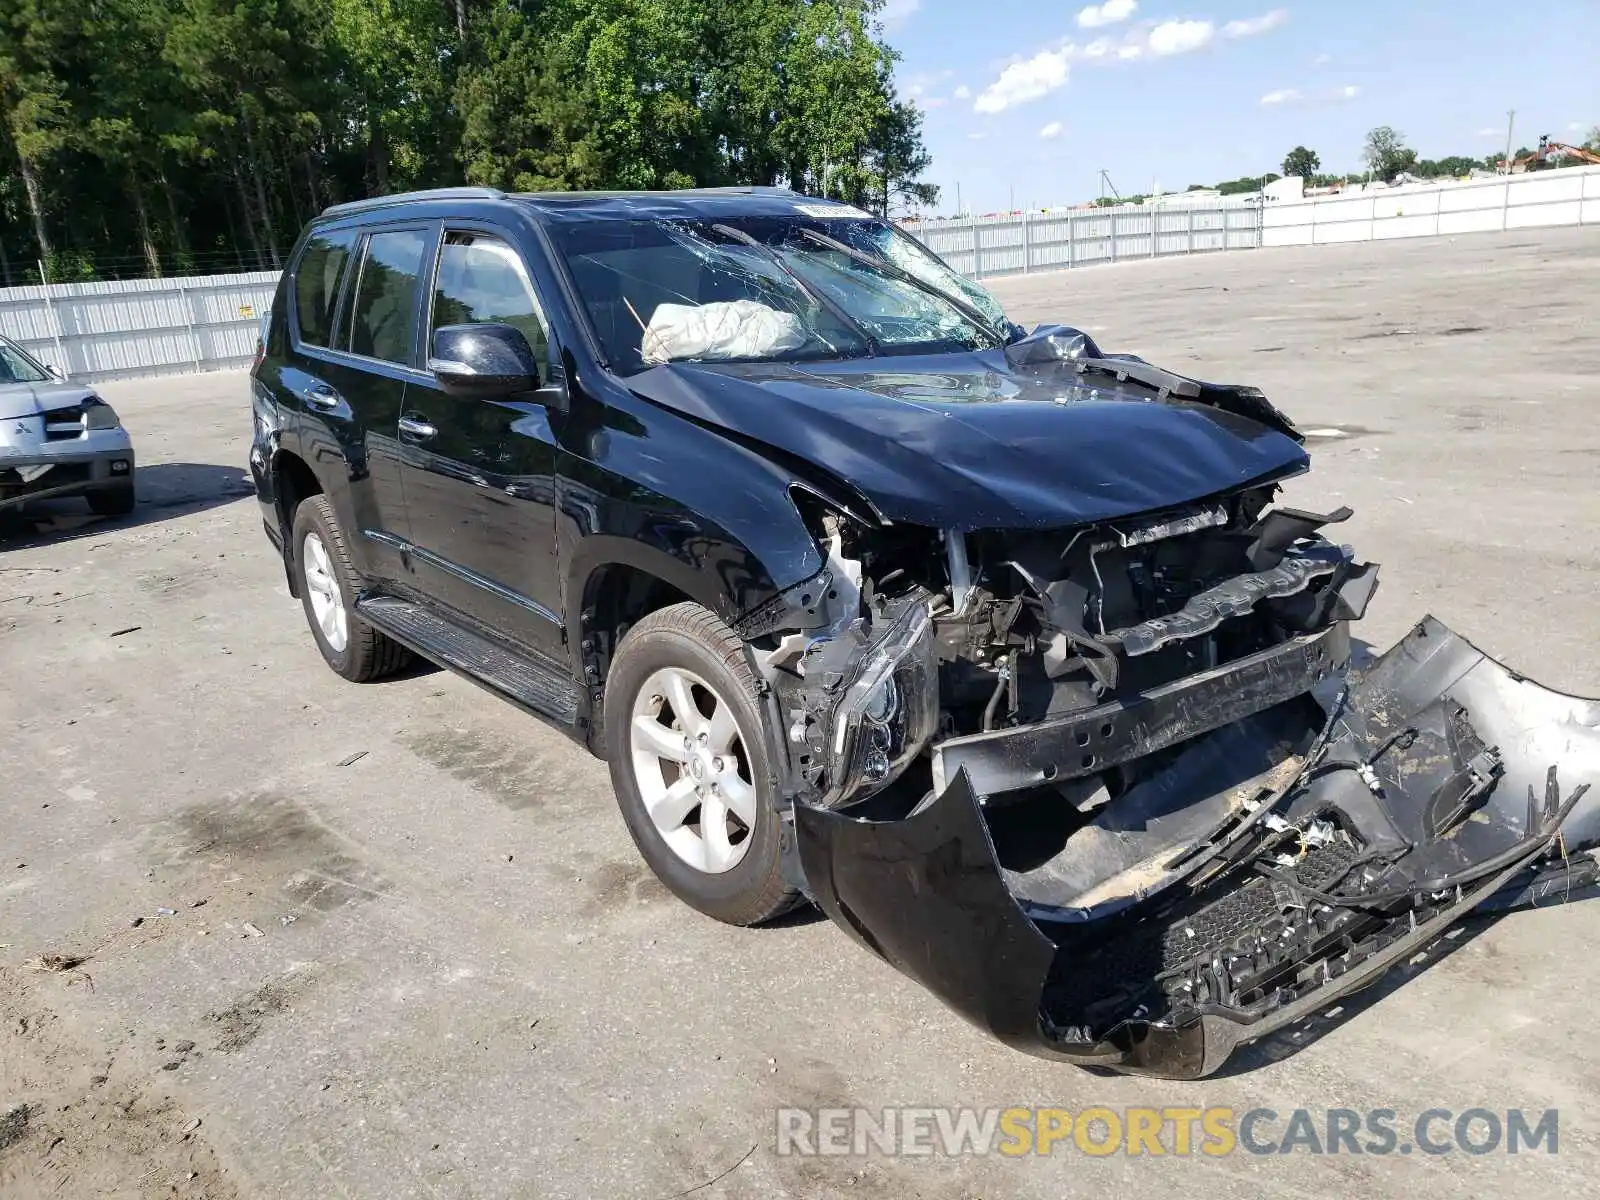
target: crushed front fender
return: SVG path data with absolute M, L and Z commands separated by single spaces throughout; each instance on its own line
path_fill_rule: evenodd
M 1600 797 L 1585 786 L 1600 779 L 1600 702 L 1558 694 L 1504 668 L 1430 617 L 1318 708 L 1305 698 L 1188 742 L 1161 780 L 1159 808 L 1130 791 L 1067 837 L 1055 864 L 1021 870 L 997 849 L 996 816 L 964 771 L 899 819 L 871 819 L 805 806 L 796 809 L 796 831 L 808 888 L 817 904 L 854 939 L 933 992 L 958 1013 L 1015 1049 L 1064 1061 L 1173 1078 L 1198 1078 L 1218 1070 L 1236 1048 L 1312 1014 L 1412 956 L 1473 911 L 1587 895 L 1597 873 L 1585 850 L 1600 843 Z M 1284 749 L 1281 759 L 1240 786 L 1219 787 L 1212 767 L 1268 745 Z

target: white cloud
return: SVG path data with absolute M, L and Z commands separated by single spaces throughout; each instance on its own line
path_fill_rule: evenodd
M 920 72 L 907 77 L 904 82 L 907 95 L 914 98 L 926 94 L 929 90 L 953 77 L 955 73 L 952 68 L 940 71 Z
M 1566 124 L 1566 131 L 1576 133 L 1585 132 L 1585 127 L 1584 123 L 1577 121 L 1573 121 Z
M 1332 61 L 1332 54 L 1324 53 L 1320 53 L 1313 58 L 1312 62 L 1314 66 L 1319 66 L 1326 65 Z
M 970 86 L 963 84 L 957 87 L 953 93 L 953 97 L 957 100 L 966 100 L 971 98 L 972 94 Z
M 1476 136 L 1482 138 L 1491 138 L 1499 136 L 1503 131 L 1495 127 L 1480 127 L 1476 132 Z
M 1085 7 L 1077 14 L 1077 23 L 1081 28 L 1097 28 L 1125 21 L 1137 10 L 1137 0 L 1104 0 L 1102 4 Z
M 1262 107 L 1279 107 L 1288 106 L 1332 104 L 1354 99 L 1360 95 L 1360 88 L 1355 85 L 1347 85 L 1340 88 L 1308 94 L 1294 88 L 1277 89 L 1264 94 L 1259 102 Z
M 918 98 L 915 102 L 919 107 L 925 111 L 932 111 L 943 107 L 948 103 L 948 99 L 944 97 L 933 96 Z
M 968 133 L 967 138 L 974 141 L 982 141 L 988 139 L 989 133 L 982 131 Z
M 1039 130 L 1039 138 L 1046 140 L 1053 140 L 1060 137 L 1064 131 L 1063 123 L 1059 121 L 1052 121 Z
M 1069 44 L 1057 50 L 1043 51 L 1029 59 L 1009 64 L 992 83 L 979 94 L 973 106 L 978 113 L 993 114 L 1043 96 L 1065 85 L 1070 75 L 1070 63 L 1075 47 Z
M 1145 39 L 1145 46 L 1152 55 L 1159 57 L 1173 56 L 1198 50 L 1209 44 L 1214 39 L 1215 29 L 1211 21 L 1185 20 L 1170 20 L 1157 25 L 1150 29 Z
M 1210 46 L 1216 39 L 1217 27 L 1208 20 L 1170 20 L 1159 22 L 1145 22 L 1117 37 L 1098 37 L 1084 44 L 1064 41 L 1004 65 L 996 79 L 977 94 L 973 107 L 980 114 L 994 114 L 1042 97 L 1068 84 L 1074 64 L 1102 65 L 1185 54 Z
M 920 9 L 921 0 L 887 0 L 878 17 L 887 30 L 898 29 Z
M 1284 24 L 1288 17 L 1288 10 L 1280 8 L 1268 11 L 1260 16 L 1230 21 L 1223 28 L 1223 37 L 1233 39 L 1254 36 L 1268 32 Z

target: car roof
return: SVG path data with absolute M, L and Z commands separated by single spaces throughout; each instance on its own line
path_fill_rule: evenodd
M 867 217 L 863 211 L 836 201 L 810 197 L 783 188 L 763 187 L 712 188 L 663 191 L 591 191 L 506 193 L 489 187 L 445 188 L 383 196 L 331 206 L 323 212 L 317 221 L 343 219 L 369 213 L 389 218 L 399 209 L 416 208 L 435 216 L 442 207 L 464 211 L 502 204 L 514 205 L 552 222 L 577 220 L 716 219 L 745 216 Z

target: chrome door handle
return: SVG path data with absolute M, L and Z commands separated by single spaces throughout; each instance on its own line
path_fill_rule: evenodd
M 438 431 L 436 427 L 425 420 L 403 416 L 399 419 L 398 426 L 401 433 L 420 439 L 434 438 Z
M 307 390 L 302 397 L 306 403 L 318 409 L 331 410 L 338 408 L 342 403 L 342 398 L 336 390 L 325 384 L 317 384 Z

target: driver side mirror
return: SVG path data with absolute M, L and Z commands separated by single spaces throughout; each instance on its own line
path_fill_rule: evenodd
M 489 399 L 536 391 L 540 386 L 538 362 L 524 334 L 514 326 L 497 323 L 442 326 L 435 332 L 427 367 L 447 394 L 459 397 Z
M 50 376 L 60 381 L 65 381 L 66 377 L 65 372 L 58 366 L 52 363 L 46 365 L 46 369 Z

